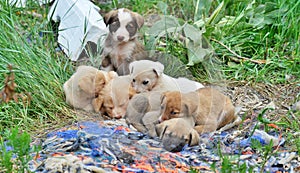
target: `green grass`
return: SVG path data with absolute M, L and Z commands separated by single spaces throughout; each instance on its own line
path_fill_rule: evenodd
M 8 127 L 19 126 L 28 130 L 30 129 L 34 130 L 50 120 L 54 122 L 59 121 L 60 117 L 67 116 L 68 112 L 63 98 L 62 83 L 68 78 L 72 68 L 63 56 L 58 56 L 55 51 L 56 43 L 53 36 L 51 28 L 46 19 L 46 9 L 33 5 L 24 9 L 19 9 L 12 7 L 1 1 L 0 4 L 0 26 L 1 30 L 0 37 L 0 86 L 2 89 L 5 76 L 8 72 L 7 65 L 11 63 L 15 77 L 15 81 L 18 86 L 16 92 L 27 92 L 31 93 L 32 99 L 29 106 L 11 101 L 8 103 L 0 102 L 0 127 L 1 131 Z M 35 17 L 28 13 L 34 11 L 38 14 L 42 14 L 41 18 Z M 39 37 L 42 32 L 43 36 Z

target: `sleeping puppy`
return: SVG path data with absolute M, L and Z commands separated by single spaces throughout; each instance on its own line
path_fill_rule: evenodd
M 190 146 L 198 145 L 199 143 L 200 138 L 198 133 L 194 128 L 195 123 L 193 117 L 188 117 L 186 118 L 173 118 L 156 125 L 155 128 L 157 136 L 162 140 L 163 145 L 166 150 L 173 152 L 177 152 L 181 151 L 183 147 L 187 144 Z
M 75 108 L 82 109 L 86 111 L 94 111 L 94 108 L 92 104 L 93 99 L 97 97 L 100 92 L 108 82 L 112 79 L 118 75 L 114 72 L 109 72 L 101 71 L 95 68 L 90 66 L 86 66 L 82 65 L 83 66 L 79 66 L 75 73 L 64 83 L 63 88 L 65 93 L 66 99 L 66 103 Z
M 130 74 L 132 81 L 132 85 L 136 92 L 138 93 L 152 91 L 164 92 L 165 91 L 180 91 L 184 93 L 194 91 L 205 86 L 197 82 L 184 78 L 178 78 L 176 79 L 169 76 L 163 73 L 164 69 L 164 65 L 159 62 L 156 62 L 148 60 L 140 60 L 130 63 L 129 67 L 130 69 Z
M 129 101 L 135 93 L 131 86 L 129 77 L 128 75 L 126 76 L 119 76 L 111 80 L 102 90 L 96 99 L 93 100 L 93 105 L 96 109 L 96 110 L 100 111 L 104 114 L 106 114 L 110 117 L 119 119 L 124 117 L 126 112 L 127 106 Z
M 124 8 L 119 9 L 111 11 L 104 15 L 104 20 L 105 24 L 109 26 L 109 32 L 105 42 L 104 48 L 101 56 L 102 60 L 101 69 L 108 71 L 116 71 L 120 75 L 124 75 L 129 74 L 129 63 L 133 61 L 147 58 L 147 54 L 145 50 L 143 45 L 138 41 L 137 35 L 137 31 L 143 26 L 144 22 L 144 18 L 140 14 L 136 13 Z
M 193 92 L 185 93 L 181 93 L 177 91 L 167 92 L 163 93 L 161 99 L 161 115 L 159 118 L 160 122 L 174 118 L 186 118 L 193 117 L 195 125 L 194 129 L 199 133 L 212 132 L 217 130 L 226 125 L 231 123 L 234 125 L 240 124 L 241 120 L 235 113 L 235 109 L 229 97 L 225 96 L 220 92 L 212 88 L 203 88 Z M 229 128 L 231 126 L 226 126 Z

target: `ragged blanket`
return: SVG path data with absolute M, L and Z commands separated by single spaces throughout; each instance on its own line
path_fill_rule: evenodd
M 42 149 L 30 164 L 30 169 L 34 172 L 46 173 L 67 172 L 135 172 L 187 172 L 191 170 L 196 170 L 199 172 L 217 172 L 221 169 L 224 158 L 220 156 L 220 152 L 232 155 L 241 164 L 245 164 L 247 168 L 252 168 L 256 171 L 260 171 L 261 167 L 253 166 L 259 157 L 255 153 L 243 152 L 238 148 L 238 145 L 245 148 L 249 147 L 250 139 L 241 140 L 238 144 L 234 139 L 233 135 L 225 132 L 218 134 L 211 135 L 205 134 L 200 137 L 206 141 L 202 145 L 191 147 L 185 146 L 181 152 L 174 153 L 166 151 L 162 146 L 159 139 L 152 139 L 130 127 L 128 127 L 124 121 L 120 120 L 114 121 L 108 120 L 99 122 L 81 122 L 61 129 L 48 134 L 46 140 L 43 142 Z M 285 165 L 279 165 L 275 162 L 271 164 L 268 162 L 263 170 L 272 172 L 281 171 L 286 171 Z

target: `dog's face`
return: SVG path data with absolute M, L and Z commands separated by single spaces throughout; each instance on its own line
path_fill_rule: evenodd
M 182 108 L 182 94 L 178 91 L 171 91 L 169 92 L 164 92 L 161 97 L 161 110 L 160 112 L 161 116 L 159 117 L 159 121 L 162 122 L 169 119 L 182 117 L 184 116 Z
M 119 119 L 120 118 L 124 117 L 126 112 L 127 106 L 129 101 L 135 93 L 131 86 L 130 85 L 130 81 L 128 77 L 122 76 L 123 77 L 118 77 L 112 80 L 109 85 L 106 86 L 101 94 L 104 99 L 103 102 L 103 106 L 102 110 L 107 113 L 110 117 Z
M 150 91 L 158 84 L 160 76 L 161 76 L 164 69 L 164 67 L 161 63 L 148 60 L 141 60 L 139 61 L 135 61 L 131 63 L 130 62 L 129 68 L 130 70 L 131 84 L 134 90 L 138 93 Z
M 133 38 L 137 36 L 137 30 L 141 28 L 143 26 L 144 22 L 144 18 L 140 15 L 127 9 L 123 8 L 120 9 L 111 11 L 106 14 L 105 13 L 104 20 L 105 24 L 109 26 L 109 30 L 111 35 L 112 35 L 113 40 L 117 42 L 127 42 Z

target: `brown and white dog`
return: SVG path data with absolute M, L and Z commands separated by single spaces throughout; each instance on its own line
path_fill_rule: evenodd
M 129 63 L 133 61 L 147 58 L 147 54 L 145 50 L 143 45 L 139 42 L 137 37 L 138 35 L 138 30 L 143 26 L 144 22 L 144 18 L 139 14 L 131 11 L 125 8 L 122 8 L 117 10 L 113 10 L 104 15 L 104 20 L 105 24 L 109 26 L 109 32 L 107 37 L 105 43 L 102 55 L 102 60 L 101 69 L 108 71 L 116 71 L 120 75 L 124 75 L 129 74 Z
M 97 97 L 100 92 L 109 81 L 117 76 L 117 75 L 114 71 L 108 72 L 99 70 L 93 67 L 83 65 L 78 67 L 75 73 L 64 83 L 63 88 L 65 93 L 66 99 L 67 104 L 75 108 L 82 109 L 86 111 L 93 111 L 95 110 L 92 104 L 93 100 Z
M 131 86 L 130 81 L 130 79 L 128 75 L 124 76 L 119 76 L 111 80 L 102 90 L 98 96 L 93 102 L 93 106 L 98 110 L 112 118 L 117 118 L 115 119 L 123 118 L 125 115 L 127 107 L 129 101 L 135 93 Z
M 181 93 L 177 91 L 167 92 L 163 93 L 161 99 L 161 115 L 158 120 L 162 122 L 173 118 L 185 118 L 192 117 L 194 120 L 193 125 L 195 130 L 199 133 L 212 132 L 223 127 L 228 124 L 233 124 L 233 126 L 239 124 L 241 121 L 240 117 L 235 114 L 235 109 L 229 97 L 226 96 L 217 90 L 210 88 L 203 88 L 193 92 L 185 93 Z
M 156 62 L 148 60 L 140 60 L 138 61 L 132 62 L 129 66 L 130 70 L 130 74 L 132 81 L 132 85 L 138 94 L 139 93 L 151 91 L 156 91 L 160 92 L 169 91 L 180 91 L 184 93 L 194 91 L 205 86 L 195 81 L 190 80 L 185 78 L 173 78 L 163 73 L 164 69 L 164 65 L 159 62 Z

